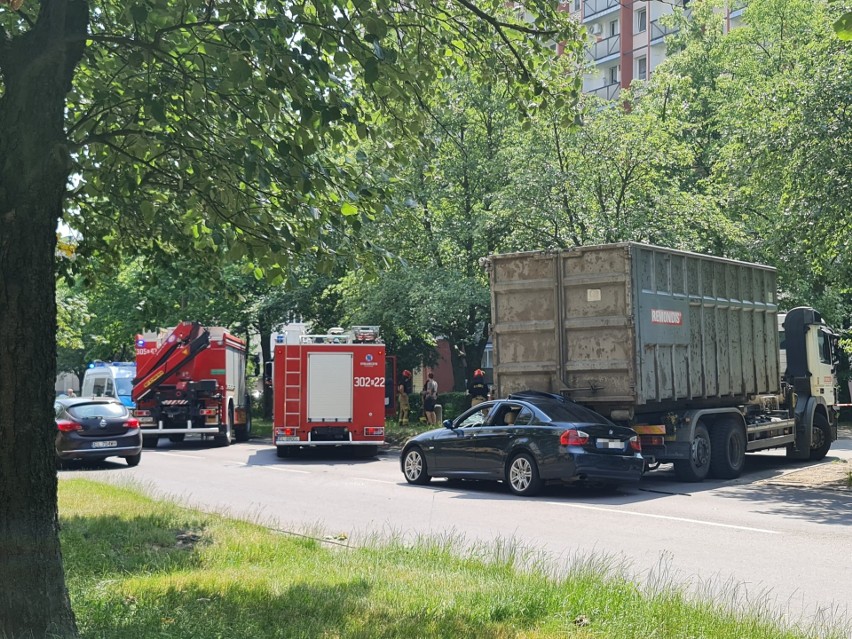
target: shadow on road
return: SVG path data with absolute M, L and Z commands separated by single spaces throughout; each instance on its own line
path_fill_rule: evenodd
M 247 460 L 247 466 L 270 465 L 280 465 L 295 468 L 341 462 L 347 465 L 360 465 L 374 463 L 386 455 L 367 454 L 364 450 L 356 446 L 326 447 L 305 448 L 300 450 L 293 456 L 286 458 L 278 458 L 275 447 L 270 445 L 269 449 L 256 450 Z

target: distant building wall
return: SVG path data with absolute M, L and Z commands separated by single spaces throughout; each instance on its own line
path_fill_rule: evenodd
M 79 393 L 80 389 L 80 381 L 77 376 L 77 375 L 71 372 L 63 372 L 58 374 L 55 380 L 55 394 L 66 393 L 67 389 L 72 389 L 75 393 Z

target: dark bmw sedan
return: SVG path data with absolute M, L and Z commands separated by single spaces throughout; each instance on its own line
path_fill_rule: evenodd
M 562 482 L 618 483 L 639 480 L 645 468 L 639 438 L 633 429 L 616 425 L 602 416 L 558 395 L 528 391 L 504 399 L 484 402 L 468 410 L 452 421 L 446 420 L 443 428 L 419 434 L 406 442 L 401 453 L 401 467 L 407 481 L 414 484 L 426 484 L 434 477 L 499 480 L 506 482 L 513 493 L 526 496 L 537 494 L 545 483 Z
M 141 459 L 142 438 L 138 420 L 132 417 L 127 409 L 120 401 L 110 398 L 62 398 L 55 402 L 55 421 L 57 429 L 55 444 L 56 455 L 60 463 L 75 460 L 102 460 L 108 457 L 123 457 L 128 466 L 137 466 Z

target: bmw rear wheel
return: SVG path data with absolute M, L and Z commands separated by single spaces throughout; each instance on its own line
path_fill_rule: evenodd
M 415 447 L 408 450 L 404 456 L 403 465 L 403 469 L 406 480 L 410 483 L 421 485 L 429 483 L 432 478 L 428 475 L 426 462 L 421 450 Z
M 542 484 L 536 464 L 533 458 L 527 453 L 522 453 L 511 459 L 506 472 L 506 480 L 510 489 L 514 494 L 522 496 L 532 496 L 540 492 Z

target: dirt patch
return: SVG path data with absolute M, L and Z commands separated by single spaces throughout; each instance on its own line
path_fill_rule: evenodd
M 791 471 L 779 476 L 764 480 L 760 483 L 764 484 L 806 488 L 827 489 L 852 493 L 852 461 L 845 459 L 836 459 L 831 461 L 816 464 L 807 468 Z M 844 423 L 838 426 L 838 440 L 845 439 L 852 439 L 852 424 Z
M 791 487 L 814 488 L 852 492 L 852 464 L 847 460 L 838 460 L 817 464 L 811 467 L 789 472 L 777 477 L 770 478 L 759 483 Z

